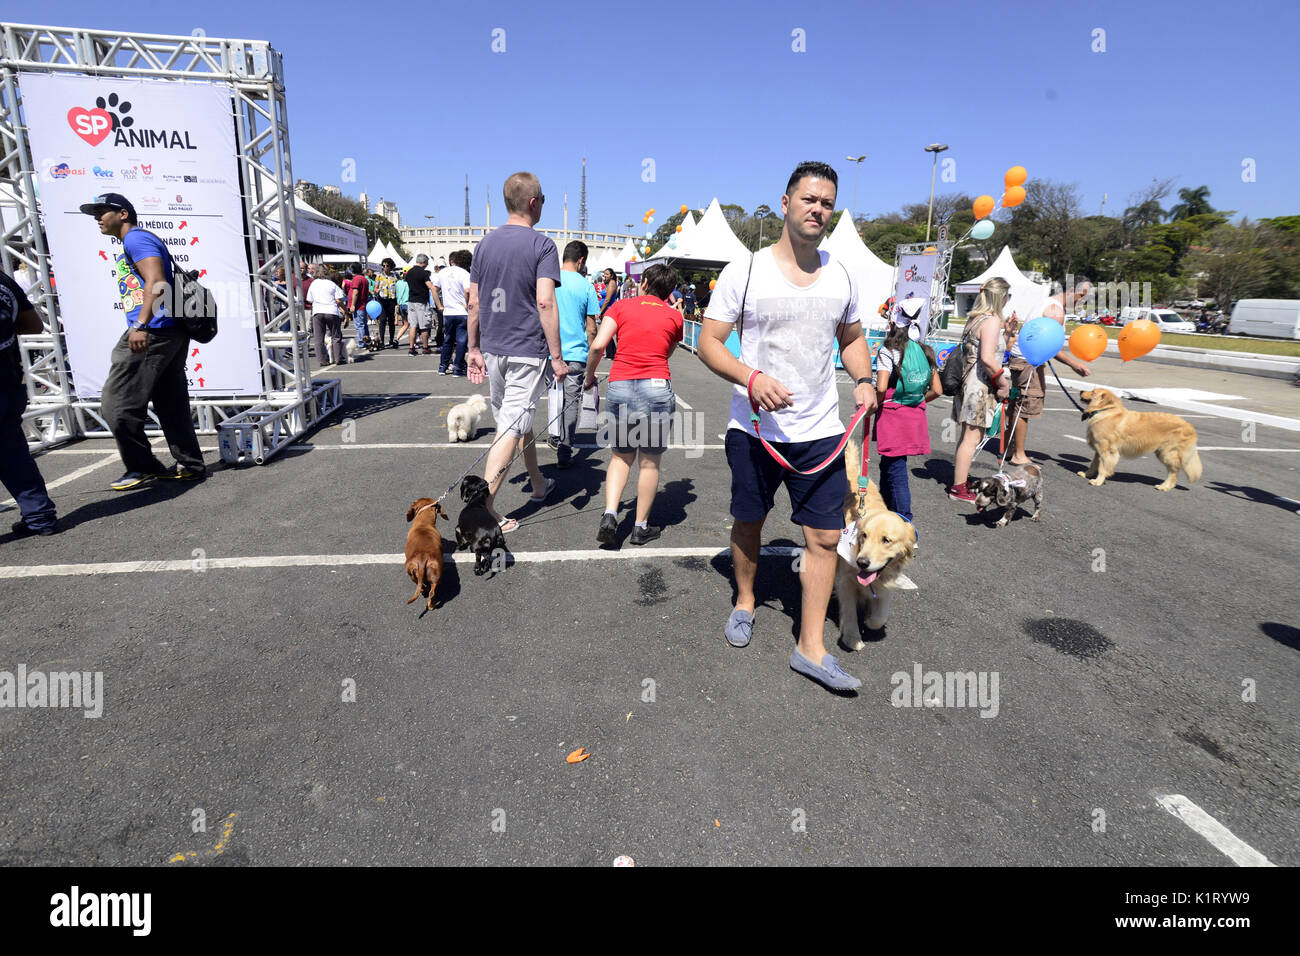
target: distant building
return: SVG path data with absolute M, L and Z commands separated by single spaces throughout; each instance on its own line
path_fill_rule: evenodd
M 400 218 L 396 202 L 390 202 L 386 201 L 381 197 L 374 209 L 374 213 L 387 219 L 391 222 L 394 227 L 400 228 Z
M 444 226 L 398 227 L 402 244 L 412 257 L 421 253 L 427 254 L 434 263 L 457 249 L 473 251 L 484 236 L 493 230 L 491 226 Z M 538 231 L 548 236 L 555 243 L 560 254 L 570 240 L 580 240 L 588 246 L 589 266 L 608 251 L 621 253 L 629 239 L 640 240 L 627 234 L 538 228 Z
M 341 190 L 339 186 L 333 185 L 327 185 L 321 188 L 321 192 L 326 195 L 341 196 Z
M 367 192 L 362 191 L 359 196 L 359 200 L 368 213 L 370 209 Z
M 317 184 L 301 179 L 294 184 L 294 193 L 297 198 L 306 201 L 308 191 L 314 191 L 318 190 Z

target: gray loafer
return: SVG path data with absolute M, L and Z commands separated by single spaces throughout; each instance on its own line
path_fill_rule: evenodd
M 754 621 L 752 613 L 741 609 L 734 609 L 727 622 L 724 633 L 729 644 L 734 647 L 741 648 L 748 646 L 752 638 L 753 625 Z
M 862 681 L 842 670 L 835 657 L 829 654 L 824 656 L 820 665 L 814 663 L 795 649 L 791 656 L 790 665 L 793 670 L 810 678 L 833 690 L 854 690 L 862 686 Z

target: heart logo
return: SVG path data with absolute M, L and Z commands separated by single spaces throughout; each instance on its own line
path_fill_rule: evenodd
M 113 123 L 111 114 L 103 109 L 97 108 L 89 110 L 79 107 L 73 107 L 67 114 L 68 123 L 75 133 L 91 146 L 98 146 L 111 132 Z

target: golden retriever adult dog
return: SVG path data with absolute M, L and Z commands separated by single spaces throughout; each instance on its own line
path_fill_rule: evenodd
M 876 630 L 884 627 L 889 618 L 892 587 L 901 570 L 914 557 L 917 540 L 915 528 L 899 514 L 888 510 L 874 482 L 870 483 L 863 503 L 856 490 L 861 468 L 861 447 L 851 440 L 845 450 L 845 465 L 851 487 L 844 504 L 846 526 L 853 525 L 856 530 L 856 540 L 851 547 L 856 559 L 851 563 L 841 554 L 837 569 L 836 590 L 840 608 L 841 644 L 847 650 L 861 650 L 865 645 L 861 638 L 860 619 L 866 628 Z
M 1168 471 L 1167 480 L 1155 486 L 1156 490 L 1167 491 L 1175 487 L 1180 469 L 1191 483 L 1201 479 L 1202 466 L 1197 449 L 1197 435 L 1194 427 L 1181 417 L 1169 413 L 1128 411 L 1114 393 L 1103 387 L 1081 392 L 1081 398 L 1088 403 L 1081 418 L 1088 423 L 1087 441 L 1094 451 L 1094 458 L 1087 471 L 1077 473 L 1099 487 L 1112 475 L 1120 458 L 1135 458 L 1152 452 Z

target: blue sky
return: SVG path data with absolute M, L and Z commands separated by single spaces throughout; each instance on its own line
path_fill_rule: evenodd
M 1177 177 L 1176 186 L 1210 186 L 1212 204 L 1256 218 L 1300 213 L 1297 175 L 1300 152 L 1300 69 L 1294 49 L 1300 30 L 1300 6 L 1292 2 L 1102 2 L 865 3 L 749 0 L 741 5 L 674 1 L 640 5 L 503 3 L 384 5 L 385 20 L 367 14 L 376 7 L 329 1 L 293 6 L 234 0 L 204 7 L 182 3 L 120 6 L 63 0 L 50 24 L 169 34 L 203 29 L 208 35 L 269 40 L 285 57 L 294 176 L 398 202 L 404 224 L 461 224 L 468 171 L 472 220 L 481 224 L 488 194 L 494 223 L 505 219 L 500 187 L 508 173 L 526 168 L 539 174 L 548 199 L 542 225 L 559 228 L 567 189 L 570 227 L 577 227 L 581 158 L 587 156 L 590 228 L 621 231 L 654 206 L 657 223 L 682 204 L 703 207 L 710 199 L 776 207 L 790 170 L 803 159 L 829 160 L 840 173 L 839 206 L 853 203 L 854 171 L 846 156 L 867 153 L 856 192 L 858 213 L 878 214 L 927 198 L 931 141 L 948 142 L 956 180 L 935 190 L 1001 194 L 1003 170 L 1021 163 L 1032 177 L 1079 183 L 1086 212 L 1121 212 L 1132 193 L 1154 177 Z M 355 159 L 357 182 L 340 184 L 343 162 Z M 492 52 L 493 30 L 504 30 L 505 52 Z M 1243 161 L 1254 160 L 1255 182 L 1242 182 Z M 1104 30 L 1105 52 L 1093 52 L 1095 30 Z M 654 182 L 642 181 L 646 159 L 654 160 Z M 796 30 L 803 31 L 804 52 L 795 52 Z

